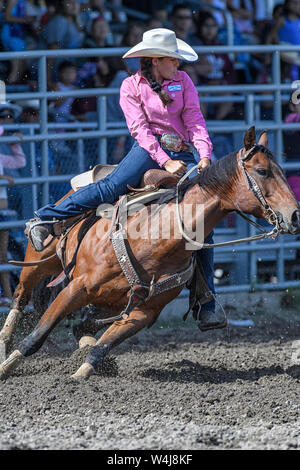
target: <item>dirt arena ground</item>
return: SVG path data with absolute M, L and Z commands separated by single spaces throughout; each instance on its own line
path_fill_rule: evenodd
M 53 333 L 40 352 L 26 361 L 5 381 L 0 383 L 0 449 L 151 449 L 176 450 L 271 449 L 300 449 L 300 361 L 295 359 L 300 356 L 300 312 L 298 308 L 268 312 L 243 306 L 237 310 L 233 306 L 229 314 L 231 321 L 226 329 L 202 334 L 191 319 L 184 323 L 179 318 L 163 318 L 150 329 L 143 332 L 115 349 L 108 358 L 103 369 L 87 381 L 78 383 L 70 378 L 85 358 L 87 351 L 78 351 L 70 330 L 67 326 Z M 244 326 L 234 323 L 247 320 L 253 325 Z

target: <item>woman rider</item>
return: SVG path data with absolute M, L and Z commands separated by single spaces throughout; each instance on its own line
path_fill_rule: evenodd
M 179 60 L 196 61 L 198 57 L 194 50 L 185 42 L 177 38 L 173 31 L 162 28 L 145 31 L 142 41 L 127 52 L 122 58 L 141 57 L 141 66 L 139 71 L 123 81 L 120 91 L 120 104 L 124 113 L 129 130 L 135 142 L 131 150 L 121 161 L 111 174 L 98 182 L 90 184 L 70 195 L 57 205 L 50 204 L 36 211 L 37 218 L 28 223 L 32 242 L 39 252 L 43 247 L 43 242 L 49 234 L 52 224 L 41 224 L 41 221 L 62 220 L 82 213 L 98 206 L 103 203 L 113 203 L 122 195 L 128 192 L 127 184 L 136 188 L 146 170 L 163 168 L 172 174 L 180 176 L 197 164 L 195 157 L 191 150 L 170 151 L 163 147 L 162 134 L 175 134 L 181 142 L 192 143 L 200 156 L 198 164 L 198 172 L 209 166 L 211 161 L 212 146 L 200 108 L 198 94 L 189 76 L 184 71 L 178 71 Z M 224 327 L 226 323 L 223 318 L 219 320 L 214 312 L 215 304 L 214 300 L 202 307 L 198 326 L 202 330 Z M 209 249 L 198 251 L 210 290 L 214 292 L 213 275 L 213 251 Z M 212 243 L 212 233 L 206 238 L 205 243 Z

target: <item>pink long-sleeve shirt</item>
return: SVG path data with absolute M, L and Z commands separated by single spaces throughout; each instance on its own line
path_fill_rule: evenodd
M 11 154 L 7 155 L 8 154 L 1 154 L 0 152 L 0 164 L 2 168 L 12 169 L 16 169 L 24 167 L 26 164 L 26 158 L 24 153 L 20 144 L 16 143 L 17 144 L 10 144 Z M 4 130 L 3 126 L 0 126 L 0 136 L 4 134 Z
M 173 100 L 173 102 L 164 106 L 158 94 L 151 89 L 147 80 L 138 72 L 123 81 L 120 91 L 120 104 L 125 116 L 128 128 L 133 138 L 137 140 L 138 144 L 148 152 L 153 160 L 157 162 L 161 168 L 170 157 L 161 147 L 154 134 L 172 133 L 178 135 L 183 141 L 192 143 L 202 158 L 211 158 L 212 144 L 207 131 L 205 121 L 200 108 L 198 93 L 190 77 L 183 71 L 177 71 L 172 80 L 163 80 L 162 89 L 166 91 Z
M 26 158 L 24 153 L 20 144 L 16 143 L 10 145 L 11 154 L 0 154 L 0 175 L 4 175 L 4 169 L 16 169 L 24 167 L 26 164 Z M 0 189 L 0 199 L 7 199 L 7 193 L 6 188 L 2 186 Z M 0 125 L 0 136 L 3 135 L 4 131 L 3 127 Z
M 0 154 L 0 161 L 1 165 L 3 168 L 12 169 L 16 169 L 24 167 L 26 164 L 26 158 L 22 149 L 20 145 L 18 144 L 12 144 L 10 146 L 12 153 L 11 155 Z

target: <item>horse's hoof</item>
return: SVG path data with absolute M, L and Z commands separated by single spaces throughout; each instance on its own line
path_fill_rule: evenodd
M 5 379 L 9 372 L 16 367 L 16 366 L 24 357 L 19 350 L 15 350 L 5 361 L 0 364 L 0 378 L 1 380 Z
M 4 369 L 0 364 L 0 381 L 5 380 L 6 376 L 6 374 Z
M 85 335 L 87 336 L 83 336 L 79 341 L 79 349 L 82 349 L 87 346 L 92 347 L 96 345 L 97 340 L 92 336 Z
M 6 358 L 7 348 L 7 343 L 4 341 L 0 340 L 0 363 L 4 362 Z
M 95 371 L 93 367 L 88 363 L 84 363 L 77 371 L 77 372 L 70 377 L 76 380 L 84 379 L 88 379 Z

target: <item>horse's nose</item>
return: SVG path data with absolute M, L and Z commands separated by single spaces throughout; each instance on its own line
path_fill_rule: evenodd
M 292 223 L 293 227 L 295 227 L 300 233 L 300 210 L 295 210 L 292 215 Z

